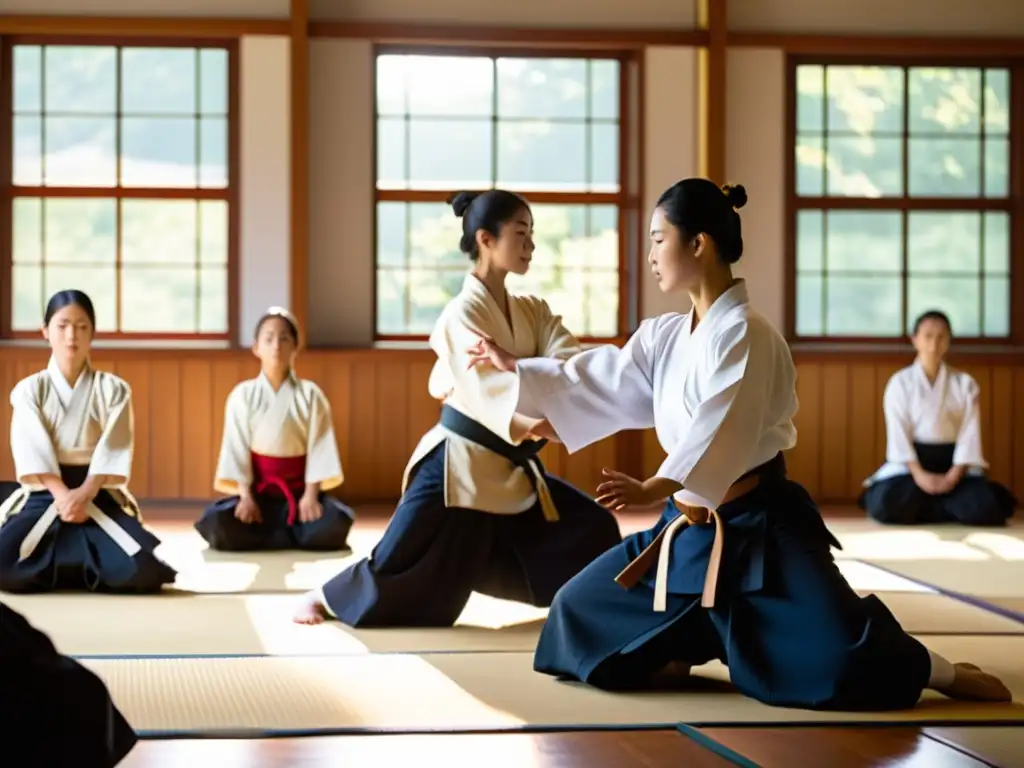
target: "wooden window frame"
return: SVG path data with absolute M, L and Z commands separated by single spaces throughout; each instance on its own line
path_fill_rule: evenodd
M 227 254 L 227 328 L 218 333 L 146 332 L 126 332 L 121 330 L 121 300 L 120 277 L 123 264 L 120 234 L 117 238 L 115 263 L 118 280 L 116 299 L 117 330 L 96 332 L 96 341 L 134 342 L 219 342 L 233 344 L 238 331 L 240 222 L 240 60 L 238 38 L 204 38 L 68 35 L 14 35 L 0 39 L 0 273 L 4 286 L 0 291 L 0 340 L 39 339 L 39 331 L 13 330 L 13 202 L 16 197 L 34 197 L 42 200 L 60 198 L 87 198 L 115 200 L 222 200 L 228 205 Z M 189 187 L 122 187 L 119 178 L 115 186 L 81 187 L 15 186 L 13 179 L 13 48 L 20 45 L 43 46 L 76 46 L 130 48 L 170 48 L 221 49 L 227 52 L 228 68 L 227 97 L 227 186 L 223 188 Z M 121 77 L 117 81 L 117 117 L 120 113 Z
M 618 210 L 618 290 L 617 335 L 607 337 L 577 336 L 585 344 L 622 343 L 631 334 L 630 262 L 635 254 L 630 219 L 639 213 L 640 195 L 630 193 L 631 147 L 636 129 L 631 108 L 635 87 L 630 76 L 630 65 L 639 61 L 638 51 L 627 49 L 589 49 L 573 47 L 554 47 L 548 48 L 493 45 L 439 44 L 409 45 L 390 43 L 374 44 L 371 93 L 373 121 L 373 207 L 375 220 L 372 239 L 373 263 L 372 311 L 374 343 L 423 343 L 429 340 L 429 334 L 381 334 L 378 328 L 378 236 L 376 220 L 377 205 L 382 202 L 425 203 L 445 202 L 455 190 L 379 189 L 378 182 L 377 123 L 377 58 L 382 55 L 403 55 L 580 59 L 603 59 L 619 61 L 619 159 L 618 166 L 619 190 L 615 192 L 563 192 L 516 190 L 534 204 L 581 205 L 615 205 Z
M 989 58 L 977 56 L 873 55 L 828 56 L 790 53 L 786 58 L 785 151 L 785 269 L 784 280 L 785 302 L 785 336 L 791 344 L 811 349 L 825 345 L 833 347 L 855 346 L 877 348 L 905 348 L 909 342 L 906 336 L 799 336 L 796 329 L 797 221 L 799 211 L 818 210 L 825 212 L 841 210 L 884 211 L 905 214 L 916 211 L 1006 212 L 1010 216 L 1009 305 L 1009 337 L 956 337 L 964 347 L 991 351 L 1024 346 L 1024 141 L 1020 138 L 1024 123 L 1024 63 L 1018 58 Z M 796 191 L 797 91 L 797 68 L 806 65 L 826 67 L 838 66 L 1002 68 L 1010 71 L 1009 193 L 1007 198 L 932 198 L 903 196 L 872 198 L 799 196 Z M 908 272 L 905 261 L 900 274 L 905 308 Z M 904 183 L 907 179 L 906 109 L 904 105 Z M 902 232 L 901 246 L 906 260 L 908 233 L 905 225 Z

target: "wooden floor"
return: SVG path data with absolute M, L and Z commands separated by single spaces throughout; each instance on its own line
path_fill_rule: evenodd
M 1007 752 L 1021 755 L 1014 763 L 974 752 L 960 729 L 790 727 L 786 728 L 695 729 L 685 734 L 678 731 L 615 731 L 530 734 L 432 735 L 374 735 L 252 741 L 219 740 L 141 742 L 122 764 L 123 768 L 175 768 L 179 766 L 216 765 L 225 768 L 334 768 L 340 766 L 407 766 L 458 768 L 713 768 L 741 765 L 768 768 L 867 768 L 972 768 L 976 766 L 1024 767 L 1024 729 L 1016 729 L 1020 748 Z M 1004 745 L 1011 736 L 1002 728 L 996 730 Z
M 194 768 L 199 765 L 217 765 L 221 768 L 306 768 L 415 765 L 424 768 L 576 768 L 712 768 L 737 765 L 776 768 L 970 768 L 976 766 L 1024 768 L 1024 728 L 985 728 L 983 723 L 976 728 L 850 727 L 832 728 L 792 726 L 671 730 L 594 731 L 537 733 L 332 736 L 254 740 L 217 739 L 141 741 L 122 764 L 122 768 Z M 173 522 L 183 526 L 198 517 L 200 505 L 148 506 L 147 522 Z M 378 505 L 357 507 L 358 527 L 382 530 L 393 508 Z M 622 519 L 623 534 L 652 525 L 650 515 Z M 828 519 L 863 515 L 856 509 L 823 509 Z

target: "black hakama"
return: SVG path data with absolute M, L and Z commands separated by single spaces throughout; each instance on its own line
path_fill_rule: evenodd
M 114 704 L 104 683 L 93 673 L 74 660 L 59 653 L 46 635 L 34 627 L 19 613 L 0 602 L 0 742 L 11 766 L 28 765 L 49 768 L 112 768 L 120 763 L 138 741 L 137 735 Z
M 965 474 L 955 488 L 947 494 L 931 495 L 919 488 L 910 474 L 903 474 L 873 482 L 863 493 L 858 502 L 871 518 L 881 523 L 903 525 L 957 523 L 973 526 L 1004 526 L 1013 515 L 1018 502 L 1011 492 L 1002 485 L 983 476 Z M 952 467 L 955 444 L 930 444 L 914 443 L 918 460 L 925 471 L 944 475 Z
M 312 522 L 295 521 L 289 525 L 289 504 L 287 499 L 275 494 L 265 493 L 252 493 L 263 521 L 251 523 L 242 522 L 234 515 L 239 499 L 238 495 L 221 498 L 208 505 L 194 527 L 212 549 L 224 551 L 260 551 L 283 550 L 335 551 L 347 549 L 347 538 L 354 519 L 353 510 L 329 494 L 321 492 L 318 497 L 322 510 L 322 517 Z
M 770 705 L 826 710 L 886 710 L 913 707 L 928 681 L 931 668 L 929 653 L 921 643 L 905 633 L 886 606 L 875 596 L 859 597 L 837 569 L 829 547 L 840 547 L 826 527 L 814 502 L 800 485 L 785 479 L 782 454 L 758 471 L 763 480 L 753 491 L 721 506 L 718 513 L 724 524 L 723 553 L 713 608 L 701 607 L 716 525 L 688 525 L 679 530 L 671 544 L 665 612 L 653 611 L 654 568 L 632 589 L 625 589 L 614 580 L 679 513 L 670 501 L 655 528 L 631 536 L 579 573 L 556 596 L 541 634 L 533 666 L 538 672 L 582 681 L 607 690 L 643 689 L 670 662 L 695 666 L 717 659 L 728 666 L 732 683 L 746 695 Z
M 81 523 L 67 523 L 58 518 L 53 521 L 31 555 L 24 560 L 20 559 L 21 543 L 53 503 L 53 496 L 46 490 L 31 493 L 21 510 L 7 519 L 0 528 L 0 590 L 13 593 L 59 590 L 83 590 L 96 592 L 155 593 L 175 581 L 177 572 L 153 553 L 162 542 L 133 516 L 126 513 L 108 491 L 102 489 L 92 502 L 142 548 L 131 556 L 91 518 Z M 88 474 L 87 466 L 61 466 L 62 480 L 69 489 L 81 486 Z
M 559 519 L 553 522 L 545 518 L 539 501 L 520 514 L 495 514 L 471 509 L 446 507 L 444 498 L 446 443 L 442 442 L 414 468 L 410 482 L 383 536 L 370 555 L 327 582 L 322 589 L 327 606 L 339 620 L 354 627 L 409 626 L 453 626 L 473 591 L 546 608 L 561 587 L 596 557 L 622 541 L 616 517 L 568 483 L 544 473 Z M 501 448 L 502 454 L 520 464 L 534 456 L 539 446 L 496 446 L 497 435 L 446 407 L 441 422 L 481 444 Z

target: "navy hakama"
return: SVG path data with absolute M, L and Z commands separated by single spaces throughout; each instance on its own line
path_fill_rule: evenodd
M 947 494 L 931 495 L 919 488 L 910 474 L 902 474 L 875 481 L 863 492 L 858 502 L 871 518 L 881 523 L 903 525 L 957 523 L 973 526 L 1003 526 L 1013 516 L 1018 501 L 1008 489 L 982 475 L 968 474 L 964 475 L 954 489 Z M 914 442 L 919 463 L 925 471 L 944 475 L 953 465 L 955 444 L 927 444 Z
M 12 765 L 30 765 L 48 768 L 112 768 L 120 763 L 138 741 L 137 735 L 114 704 L 104 683 L 93 673 L 74 660 L 59 653 L 46 635 L 34 627 L 19 613 L 0 602 L 0 680 L 3 692 L 0 696 L 0 742 Z
M 57 518 L 52 521 L 30 553 L 23 555 L 21 547 L 53 504 L 53 496 L 46 490 L 31 493 L 20 510 L 9 517 L 0 528 L 0 590 L 14 593 L 59 590 L 83 590 L 97 592 L 154 593 L 176 580 L 176 571 L 153 553 L 161 542 L 133 515 L 127 514 L 109 490 L 101 490 L 92 502 L 107 519 L 106 525 L 116 526 L 118 536 L 127 540 L 120 543 L 93 518 L 81 523 L 68 523 Z M 69 489 L 77 487 L 87 478 L 89 467 L 61 465 L 62 479 Z M 138 550 L 131 555 L 121 543 L 137 544 Z
M 383 536 L 370 555 L 325 583 L 321 591 L 328 608 L 339 620 L 354 627 L 381 626 L 453 626 L 473 591 L 546 608 L 560 588 L 596 557 L 622 541 L 616 517 L 568 483 L 545 473 L 544 477 L 559 517 L 557 521 L 546 520 L 539 500 L 527 511 L 517 514 L 498 514 L 446 506 L 444 497 L 446 442 L 439 443 L 415 468 L 409 484 Z M 497 436 L 450 408 L 443 410 L 442 423 L 475 442 L 498 449 L 518 466 L 535 459 L 543 441 L 517 446 L 495 443 Z
M 826 527 L 814 502 L 800 485 L 785 479 L 782 455 L 758 470 L 762 482 L 753 490 L 716 510 L 723 524 L 720 563 L 712 608 L 701 605 L 717 529 L 714 524 L 683 526 L 671 543 L 665 611 L 654 611 L 654 568 L 629 590 L 616 583 L 616 578 L 679 513 L 671 500 L 655 528 L 631 536 L 579 573 L 556 596 L 539 640 L 534 667 L 538 672 L 579 680 L 607 690 L 642 689 L 671 661 L 694 667 L 717 659 L 728 666 L 733 684 L 744 694 L 770 705 L 828 710 L 883 710 L 913 707 L 930 678 L 931 660 L 925 646 L 905 633 L 886 606 L 876 596 L 858 597 L 837 568 L 829 547 L 840 547 Z
M 298 499 L 305 490 L 306 456 L 270 457 L 251 452 L 250 457 L 255 479 L 252 485 L 252 497 L 260 511 L 261 521 L 248 523 L 238 519 L 235 514 L 240 498 L 237 494 L 210 503 L 194 527 L 213 549 L 227 551 L 260 551 L 298 549 L 314 551 L 334 551 L 347 549 L 347 537 L 354 520 L 354 511 L 335 498 L 322 491 L 317 495 L 323 513 L 317 520 L 305 522 L 298 519 Z

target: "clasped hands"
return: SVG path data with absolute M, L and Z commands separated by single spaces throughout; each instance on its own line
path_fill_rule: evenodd
M 88 481 L 75 489 L 67 489 L 53 493 L 54 501 L 59 517 L 63 522 L 80 524 L 89 519 L 88 506 L 95 498 L 98 492 Z
M 319 501 L 319 488 L 315 484 L 307 485 L 306 490 L 300 498 L 298 504 L 298 516 L 299 522 L 306 523 L 314 522 L 322 517 L 323 511 L 322 506 Z M 235 510 L 235 517 L 242 523 L 250 524 L 263 522 L 262 516 L 259 507 L 250 494 L 243 494 L 240 498 Z
M 944 474 L 933 473 L 920 469 L 913 473 L 913 478 L 918 487 L 926 493 L 935 496 L 944 495 L 956 488 L 966 472 L 966 466 L 957 465 L 952 467 Z

